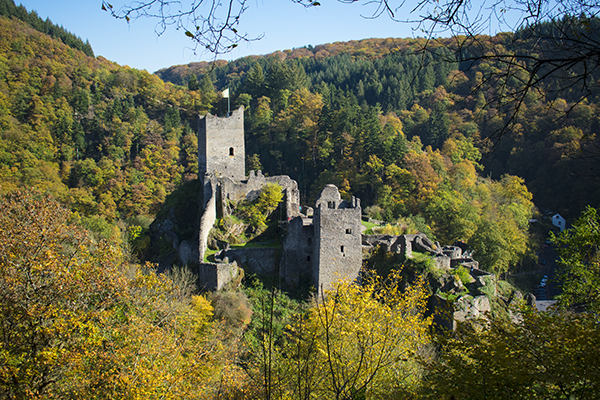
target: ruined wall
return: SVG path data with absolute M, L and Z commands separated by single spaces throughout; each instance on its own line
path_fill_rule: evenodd
M 204 208 L 200 222 L 199 231 L 198 258 L 198 264 L 203 264 L 205 253 L 207 249 L 207 242 L 210 231 L 216 221 L 217 214 L 216 209 L 216 182 L 214 182 L 206 175 L 204 179 L 203 189 L 204 193 L 203 197 L 204 201 Z
M 201 263 L 199 266 L 199 277 L 198 281 L 200 290 L 211 291 L 222 289 L 225 285 L 235 279 L 239 274 L 239 269 L 236 262 L 230 263 Z
M 200 118 L 198 124 L 198 156 L 199 176 L 203 176 L 207 173 L 239 180 L 245 179 L 245 153 L 244 130 L 243 124 L 244 118 L 244 108 L 241 107 L 237 110 L 233 111 L 232 115 L 226 118 L 222 118 L 208 114 Z
M 223 194 L 223 201 L 229 200 L 238 201 L 245 199 L 251 201 L 257 198 L 262 188 L 265 184 L 272 183 L 281 186 L 284 192 L 284 198 L 286 206 L 286 220 L 299 215 L 300 199 L 300 195 L 296 181 L 285 175 L 268 177 L 264 176 L 261 171 L 250 171 L 248 178 L 244 180 L 235 180 L 226 178 L 221 179 L 221 183 Z
M 302 216 L 298 216 L 291 219 L 289 222 L 283 245 L 283 250 L 280 265 L 280 273 L 282 277 L 288 285 L 293 286 L 297 285 L 302 280 L 307 280 L 312 281 L 312 269 L 314 253 L 314 232 L 313 219 Z
M 228 208 L 228 200 L 238 201 L 243 199 L 254 200 L 258 195 L 265 184 L 270 183 L 278 184 L 283 188 L 287 221 L 299 214 L 299 193 L 296 182 L 287 176 L 264 177 L 260 171 L 256 174 L 252 171 L 247 179 L 242 181 L 234 180 L 228 177 L 217 177 L 207 173 L 204 177 L 204 210 L 200 222 L 198 252 L 198 263 L 203 265 L 209 234 L 219 214 Z M 259 249 L 246 249 L 248 255 L 247 262 L 244 254 L 242 261 L 237 264 L 250 266 L 251 272 L 273 274 L 279 265 L 279 253 L 275 258 L 270 251 Z M 212 282 L 216 277 L 216 272 L 208 267 L 206 274 L 210 287 L 222 287 L 221 281 Z M 231 250 L 230 256 L 243 254 L 242 250 Z M 270 272 L 264 272 L 269 264 Z
M 278 269 L 280 250 L 279 248 L 263 247 L 256 247 L 254 248 L 249 248 L 229 249 L 222 252 L 221 256 L 226 257 L 230 261 L 235 261 L 239 266 L 243 267 L 246 273 L 275 276 L 278 274 Z
M 351 204 L 342 200 L 338 190 L 334 185 L 326 185 L 317 201 L 313 219 L 315 234 L 315 242 L 313 268 L 313 275 L 314 283 L 319 292 L 331 289 L 334 282 L 343 279 L 354 279 L 358 276 L 362 263 L 361 228 L 361 212 L 360 201 L 353 197 Z

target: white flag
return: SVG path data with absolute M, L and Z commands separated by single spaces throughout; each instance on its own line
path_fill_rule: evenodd
M 225 89 L 222 93 L 223 98 L 229 98 L 229 88 Z

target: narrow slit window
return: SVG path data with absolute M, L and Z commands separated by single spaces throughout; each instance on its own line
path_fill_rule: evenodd
M 234 156 L 234 149 L 235 148 L 231 147 L 229 149 L 229 154 L 230 156 Z
M 344 253 L 344 247 L 342 244 L 341 248 L 341 252 Z
M 352 234 L 352 229 L 348 228 L 346 230 L 346 234 Z
M 310 262 L 311 261 L 311 257 L 309 256 L 307 256 L 307 261 Z

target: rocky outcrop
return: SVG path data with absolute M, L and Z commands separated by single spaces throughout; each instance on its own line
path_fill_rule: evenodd
M 403 254 L 405 258 L 411 259 L 413 250 L 431 254 L 435 259 L 438 268 L 444 270 L 449 270 L 460 265 L 470 268 L 478 269 L 478 262 L 473 259 L 470 253 L 465 252 L 460 246 L 446 246 L 442 247 L 438 242 L 434 243 L 423 233 L 399 235 L 362 235 L 362 242 L 363 250 L 368 251 L 378 247 L 387 252 L 397 254 Z
M 486 319 L 491 310 L 491 303 L 489 298 L 483 295 L 475 296 L 466 295 L 454 300 L 439 294 L 430 297 L 428 304 L 429 308 L 434 314 L 434 323 L 438 326 L 450 330 L 456 329 L 458 323 L 474 319 Z

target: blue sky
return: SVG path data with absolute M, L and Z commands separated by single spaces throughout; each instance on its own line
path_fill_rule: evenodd
M 288 0 L 250 0 L 248 9 L 243 15 L 239 30 L 248 32 L 250 36 L 265 35 L 260 41 L 240 44 L 235 51 L 219 58 L 232 60 L 248 55 L 260 55 L 303 46 L 362 39 L 395 37 L 402 38 L 417 36 L 420 32 L 414 32 L 410 26 L 392 21 L 386 15 L 376 19 L 363 18 L 360 14 L 370 16 L 374 10 L 368 6 L 341 4 L 333 0 L 321 0 L 322 6 L 307 9 Z M 16 4 L 22 3 L 29 11 L 36 10 L 41 18 L 49 17 L 52 21 L 84 39 L 88 39 L 95 53 L 120 64 L 153 72 L 161 68 L 197 61 L 206 61 L 212 59 L 210 54 L 195 54 L 191 49 L 192 44 L 182 31 L 170 30 L 158 38 L 154 31 L 157 21 L 147 20 L 133 20 L 130 24 L 113 18 L 106 12 L 101 10 L 102 0 L 15 0 Z M 126 4 L 131 0 L 111 0 L 114 8 Z

